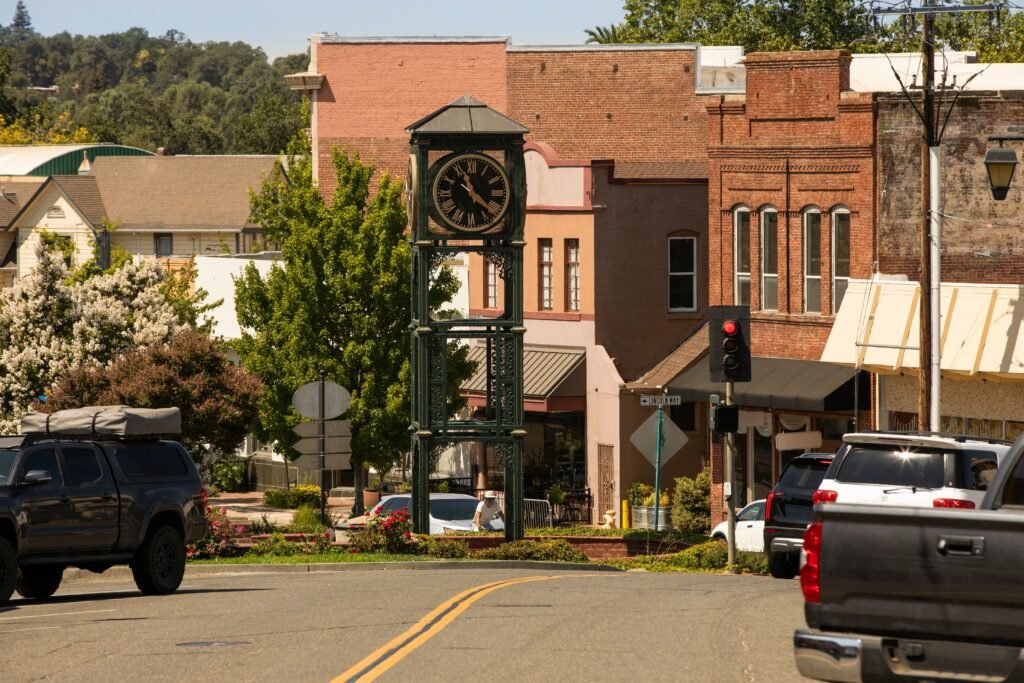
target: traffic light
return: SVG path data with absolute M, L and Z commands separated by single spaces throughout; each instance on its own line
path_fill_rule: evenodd
M 749 306 L 716 306 L 710 308 L 709 341 L 709 356 L 710 376 L 711 382 L 751 382 L 751 358 L 749 342 L 750 321 L 749 316 Z
M 712 430 L 719 434 L 734 433 L 739 432 L 739 408 L 735 405 L 728 405 L 721 404 L 712 406 Z

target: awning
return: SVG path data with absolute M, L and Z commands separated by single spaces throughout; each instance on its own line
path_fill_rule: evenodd
M 850 369 L 814 361 L 760 357 L 753 357 L 751 367 L 753 382 L 734 384 L 734 403 L 741 406 L 819 412 L 835 412 L 853 410 L 854 372 Z M 710 381 L 710 371 L 707 355 L 667 384 L 671 395 L 681 395 L 684 400 L 706 400 L 711 393 L 724 398 L 724 384 Z M 863 406 L 869 399 L 866 383 L 866 375 L 861 375 L 861 402 Z
M 944 283 L 941 292 L 941 313 L 940 363 L 943 376 L 963 377 L 996 380 L 1024 380 L 1024 286 Z M 920 289 L 916 282 L 888 281 L 851 281 L 841 306 L 821 359 L 825 362 L 845 365 L 884 374 L 898 374 L 908 369 L 915 370 L 919 367 L 919 313 Z
M 581 411 L 585 409 L 586 382 L 585 349 L 577 347 L 543 346 L 526 344 L 524 348 L 524 398 L 526 410 L 536 412 L 567 411 Z M 482 405 L 486 388 L 486 346 L 481 344 L 470 348 L 468 359 L 477 363 L 476 371 L 462 386 L 462 391 L 470 396 L 470 402 L 475 405 Z

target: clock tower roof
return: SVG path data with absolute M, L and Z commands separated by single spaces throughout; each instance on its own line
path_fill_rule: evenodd
M 406 128 L 406 132 L 413 134 L 479 134 L 521 136 L 527 133 L 529 129 L 467 94 L 417 121 Z

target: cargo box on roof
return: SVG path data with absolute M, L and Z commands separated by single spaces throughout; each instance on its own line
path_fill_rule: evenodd
M 36 436 L 103 436 L 126 437 L 174 435 L 181 433 L 181 417 L 179 408 L 135 408 L 127 406 L 91 406 L 57 411 L 51 414 L 32 412 L 23 415 L 21 423 L 22 434 Z

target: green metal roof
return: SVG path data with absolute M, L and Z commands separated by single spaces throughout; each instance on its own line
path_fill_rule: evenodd
M 46 176 L 55 175 L 76 175 L 83 160 L 87 156 L 91 164 L 99 156 L 153 156 L 153 153 L 143 149 L 121 145 L 100 143 L 96 144 L 64 145 L 38 145 L 0 146 L 0 175 Z

